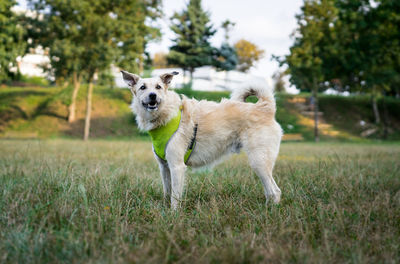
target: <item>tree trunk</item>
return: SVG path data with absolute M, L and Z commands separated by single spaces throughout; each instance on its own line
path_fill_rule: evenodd
M 377 103 L 376 92 L 376 87 L 374 86 L 373 85 L 371 97 L 372 102 L 372 106 L 374 114 L 375 119 L 375 123 L 378 124 L 380 123 L 380 118 L 379 111 Z
M 187 85 L 186 80 L 186 69 L 184 68 L 182 68 L 183 74 L 183 84 L 182 88 L 186 88 L 186 83 Z
M 380 118 L 379 111 L 377 103 L 376 97 L 373 93 L 372 98 L 372 105 L 375 119 L 375 123 L 378 124 L 380 123 Z
M 312 94 L 314 98 L 314 130 L 315 142 L 319 142 L 319 138 L 318 121 L 319 123 L 318 116 L 319 109 L 318 104 L 318 94 L 317 87 L 313 87 L 313 92 Z
M 390 122 L 389 117 L 387 106 L 385 98 L 385 93 L 382 99 L 383 107 L 384 116 L 383 114 L 383 123 L 384 127 L 383 132 L 383 139 L 386 140 L 388 138 Z
M 69 81 L 67 80 L 65 81 L 64 82 L 62 86 L 63 88 L 67 88 L 69 84 Z
M 71 99 L 71 103 L 69 107 L 68 122 L 70 123 L 75 121 L 76 107 L 76 101 L 77 95 L 79 91 L 80 87 L 80 76 L 79 78 L 75 72 L 73 74 L 73 83 L 74 87 Z
M 229 71 L 225 70 L 225 90 L 228 90 L 229 92 L 229 86 L 228 88 L 229 84 L 228 86 L 229 75 L 228 77 Z
M 87 94 L 86 114 L 85 119 L 84 134 L 84 138 L 83 138 L 86 142 L 89 138 L 90 126 L 91 113 L 92 103 L 93 84 L 93 78 L 91 77 L 89 81 L 89 84 Z
M 190 84 L 189 82 L 190 86 L 190 89 L 192 89 L 193 83 L 193 75 L 194 69 L 192 68 L 190 68 Z

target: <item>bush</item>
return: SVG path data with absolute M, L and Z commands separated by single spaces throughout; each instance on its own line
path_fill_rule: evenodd
M 21 78 L 21 82 L 23 82 L 31 85 L 38 86 L 49 86 L 50 82 L 46 78 L 38 76 L 32 76 L 22 75 Z
M 220 92 L 200 91 L 190 90 L 192 89 L 188 89 L 182 88 L 184 89 L 176 89 L 175 91 L 180 94 L 182 94 L 188 97 L 189 98 L 194 98 L 198 100 L 207 100 L 219 102 L 222 98 L 229 98 L 230 96 L 230 92 L 224 92 L 226 91 Z

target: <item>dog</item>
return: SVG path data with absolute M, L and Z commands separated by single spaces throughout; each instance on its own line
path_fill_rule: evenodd
M 130 88 L 133 95 L 131 108 L 136 115 L 136 119 L 139 129 L 150 132 L 153 142 L 153 152 L 159 166 L 163 185 L 164 198 L 170 200 L 172 209 L 177 209 L 180 205 L 184 188 L 186 166 L 197 168 L 215 163 L 223 157 L 232 153 L 239 153 L 241 149 L 247 154 L 250 166 L 261 180 L 267 202 L 271 200 L 276 203 L 280 202 L 281 191 L 272 177 L 273 168 L 278 155 L 283 131 L 275 119 L 276 105 L 273 93 L 270 89 L 261 85 L 248 83 L 234 90 L 230 99 L 222 99 L 220 103 L 203 100 L 200 101 L 181 96 L 169 89 L 171 81 L 177 72 L 166 73 L 158 77 L 148 78 L 141 78 L 137 75 L 125 71 L 121 71 L 124 80 Z M 257 103 L 247 103 L 246 98 L 251 95 L 255 95 L 258 99 Z

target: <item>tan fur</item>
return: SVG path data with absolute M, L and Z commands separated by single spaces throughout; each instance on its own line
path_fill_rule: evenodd
M 218 103 L 203 100 L 199 101 L 186 98 L 181 99 L 175 92 L 169 90 L 166 83 L 162 90 L 155 90 L 154 86 L 163 81 L 160 77 L 150 79 L 140 79 L 132 88 L 136 95 L 133 99 L 132 109 L 136 114 L 136 118 L 139 128 L 146 130 L 150 130 L 166 123 L 177 114 L 182 104 L 183 108 L 181 123 L 178 130 L 170 140 L 166 149 L 166 162 L 155 156 L 159 164 L 163 182 L 165 197 L 171 197 L 171 207 L 178 208 L 183 191 L 186 164 L 194 168 L 214 164 L 226 155 L 244 150 L 248 156 L 250 165 L 262 181 L 267 202 L 271 198 L 275 203 L 279 202 L 281 193 L 272 176 L 272 172 L 275 161 L 278 155 L 282 132 L 281 128 L 275 120 L 275 102 L 272 92 L 266 88 L 256 84 L 248 84 L 235 90 L 230 100 L 225 99 Z M 155 91 L 160 99 L 158 110 L 150 112 L 145 109 L 141 102 L 147 94 Z M 187 164 L 184 163 L 184 155 L 191 141 L 195 124 L 198 124 L 196 146 Z M 254 104 L 245 102 L 246 97 L 250 95 L 256 95 L 260 100 Z M 137 88 L 144 83 L 148 86 L 148 92 L 142 92 Z

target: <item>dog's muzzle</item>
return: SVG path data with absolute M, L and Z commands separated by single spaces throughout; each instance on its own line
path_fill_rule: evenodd
M 159 103 L 156 101 L 152 102 L 154 101 L 148 103 L 142 102 L 142 104 L 146 109 L 146 110 L 150 111 L 154 111 L 158 109 L 158 107 Z
M 156 94 L 154 93 L 150 93 L 146 101 L 142 101 L 142 105 L 147 109 L 145 110 L 151 111 L 155 111 L 157 110 L 159 105 L 161 101 L 162 100 L 158 99 Z

